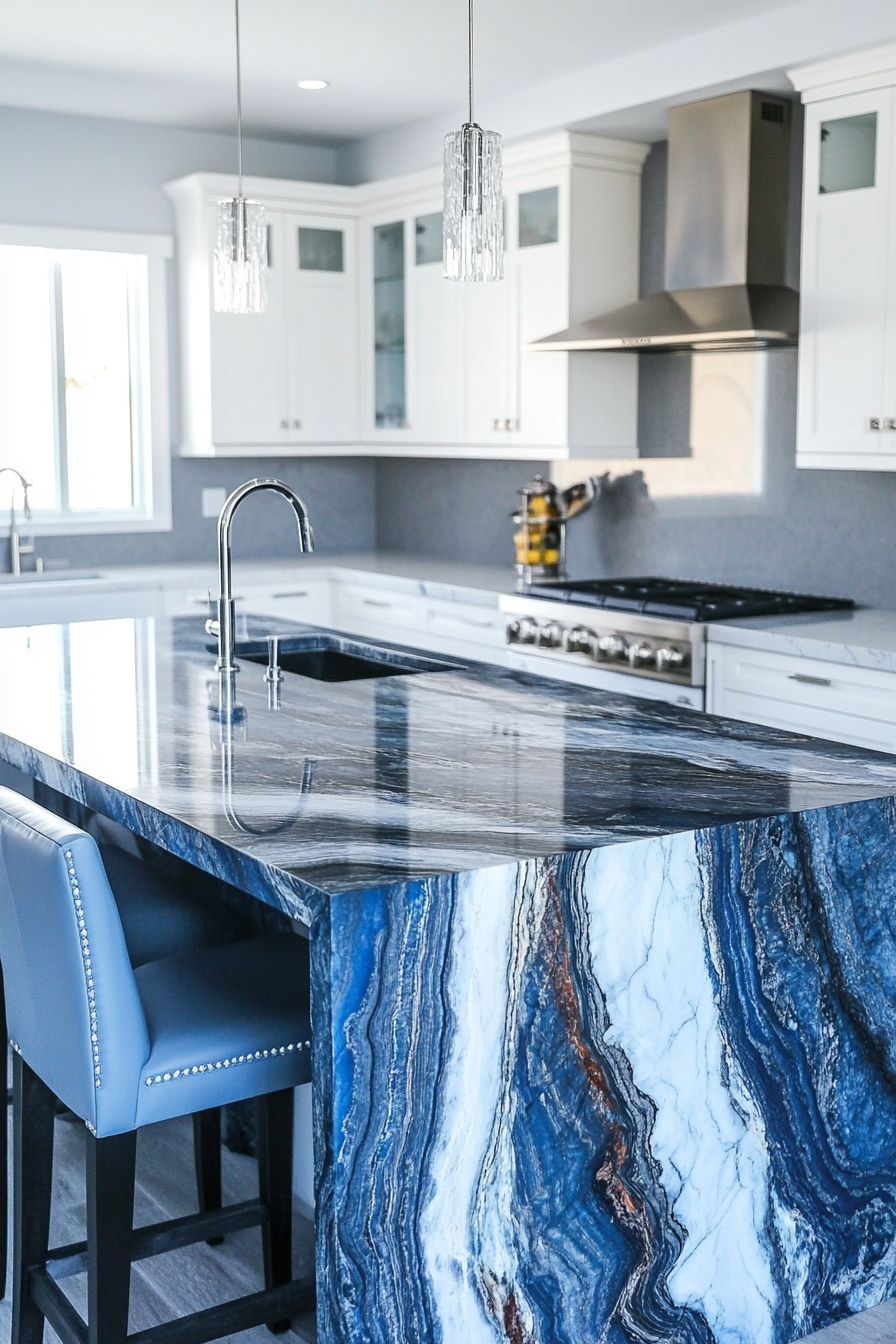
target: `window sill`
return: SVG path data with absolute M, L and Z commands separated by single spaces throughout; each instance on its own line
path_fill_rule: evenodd
M 16 518 L 17 529 L 21 537 L 65 536 L 158 532 L 171 531 L 173 526 L 171 512 L 160 512 L 157 516 L 149 517 L 145 515 L 102 513 L 83 513 L 43 518 L 36 516 L 30 520 L 25 520 L 17 509 Z M 0 530 L 0 536 L 9 537 L 9 525 Z

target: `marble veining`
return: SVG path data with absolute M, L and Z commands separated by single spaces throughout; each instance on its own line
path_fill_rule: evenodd
M 896 1074 L 893 1069 L 896 957 L 893 799 L 718 827 L 331 899 L 325 940 L 333 1085 L 332 1110 L 322 1118 L 321 1273 L 323 1337 L 341 1341 L 413 1339 L 566 1344 L 677 1341 L 681 1344 L 786 1344 L 896 1292 Z
M 713 624 L 708 627 L 709 642 L 818 659 L 843 665 L 896 673 L 896 612 L 859 608 L 854 611 L 771 618 L 756 618 Z
M 310 926 L 319 1337 L 328 1344 L 496 1344 L 786 1344 L 896 1292 L 896 758 L 455 660 L 408 675 L 330 684 L 286 673 L 280 708 L 271 708 L 260 666 L 246 663 L 237 680 L 240 712 L 225 712 L 200 621 L 144 619 L 0 630 L 0 755 L 32 776 Z M 294 648 L 313 646 L 321 631 L 278 623 Z M 277 623 L 249 621 L 242 635 L 251 645 Z M 364 653 L 364 641 L 336 635 L 338 650 Z
M 146 618 L 0 631 L 0 755 L 17 767 L 240 887 L 308 920 L 326 895 L 429 874 L 466 871 L 558 852 L 589 849 L 646 836 L 896 792 L 896 758 L 458 660 L 454 670 L 332 684 L 286 673 L 280 710 L 270 711 L 261 667 L 246 663 L 236 682 L 244 712 L 225 761 L 219 729 L 209 712 L 217 695 L 213 657 L 199 618 Z M 242 631 L 250 644 L 276 626 L 297 645 L 314 642 L 320 631 L 257 619 Z M 340 635 L 339 647 L 364 650 L 364 642 Z

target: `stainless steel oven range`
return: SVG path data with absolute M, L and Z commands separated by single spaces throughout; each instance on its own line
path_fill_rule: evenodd
M 509 664 L 516 668 L 591 686 L 665 701 L 697 709 L 704 708 L 706 623 L 725 619 L 851 609 L 855 604 L 849 600 L 669 579 L 636 577 L 595 580 L 564 580 L 531 584 L 524 593 L 502 596 L 500 606 L 505 614 Z

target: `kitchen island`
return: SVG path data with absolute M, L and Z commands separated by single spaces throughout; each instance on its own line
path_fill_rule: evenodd
M 278 703 L 253 662 L 237 677 L 240 709 L 223 723 L 213 657 L 198 619 L 141 618 L 0 631 L 0 756 L 24 773 L 293 917 L 312 939 L 319 1339 L 336 1344 L 508 1340 L 541 1344 L 642 1341 L 784 1344 L 896 1293 L 896 801 L 896 759 L 460 661 L 369 679 L 329 682 L 286 673 Z M 342 635 L 330 643 L 348 656 L 365 650 Z M 296 645 L 320 643 L 319 632 L 292 630 Z M 249 623 L 248 637 L 264 636 L 272 622 Z

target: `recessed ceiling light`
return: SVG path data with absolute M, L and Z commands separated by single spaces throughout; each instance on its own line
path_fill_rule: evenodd
M 317 79 L 303 79 L 298 81 L 298 88 L 308 91 L 318 91 L 328 88 L 328 81 Z

